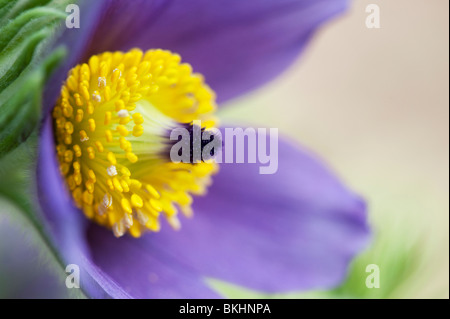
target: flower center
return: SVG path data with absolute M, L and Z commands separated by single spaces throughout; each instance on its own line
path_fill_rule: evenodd
M 214 126 L 215 95 L 204 82 L 201 75 L 193 73 L 190 64 L 181 63 L 178 55 L 162 50 L 150 50 L 144 53 L 136 48 L 128 52 L 108 52 L 90 57 L 88 64 L 78 65 L 71 70 L 61 90 L 61 95 L 53 111 L 54 124 L 60 170 L 76 204 L 88 218 L 113 230 L 114 236 L 119 237 L 127 232 L 138 238 L 144 230 L 159 231 L 162 214 L 173 228 L 177 229 L 181 226 L 177 216 L 178 209 L 188 217 L 192 215 L 192 194 L 203 194 L 217 168 L 213 162 L 203 162 L 194 164 L 170 162 L 167 152 L 170 130 L 198 119 L 205 128 Z

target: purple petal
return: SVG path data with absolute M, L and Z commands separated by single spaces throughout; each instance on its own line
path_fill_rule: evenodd
M 91 55 L 112 50 L 127 50 L 134 47 L 138 47 L 144 50 L 155 48 L 169 49 L 180 54 L 185 62 L 191 63 L 195 71 L 204 74 L 207 82 L 216 92 L 220 103 L 254 89 L 275 77 L 293 62 L 306 45 L 318 27 L 331 18 L 345 10 L 347 6 L 347 0 L 274 0 L 246 1 L 208 0 L 170 1 L 118 0 L 114 1 L 98 0 L 81 8 L 81 29 L 68 29 L 61 39 L 74 38 L 73 33 L 81 33 L 80 42 L 67 42 L 74 51 L 84 47 L 84 52 L 72 52 L 81 61 L 86 61 Z M 71 58 L 67 65 L 75 66 Z
M 206 285 L 204 276 L 185 264 L 183 260 L 172 256 L 160 247 L 153 245 L 151 240 L 135 239 L 129 236 L 117 239 L 112 236 L 111 231 L 95 225 L 91 225 L 88 236 L 89 243 L 93 258 L 99 267 L 109 275 L 135 298 L 216 298 L 221 297 Z
M 285 143 L 280 143 L 278 172 L 273 175 L 259 175 L 257 164 L 224 164 L 207 196 L 195 199 L 195 217 L 191 220 L 183 220 L 182 231 L 176 232 L 165 224 L 161 232 L 149 234 L 140 239 L 127 238 L 115 239 L 110 231 L 88 223 L 80 212 L 72 206 L 58 171 L 50 120 L 47 120 L 42 132 L 39 165 L 39 195 L 44 214 L 44 220 L 52 242 L 58 251 L 63 262 L 79 264 L 81 268 L 82 289 L 91 297 L 149 297 L 200 298 L 219 297 L 205 285 L 205 277 L 212 277 L 238 284 L 261 291 L 276 292 L 336 286 L 344 278 L 348 264 L 354 255 L 363 249 L 368 239 L 365 206 L 359 198 L 350 192 L 315 159 L 306 153 Z
M 215 177 L 213 186 L 205 197 L 196 198 L 194 208 L 195 214 L 193 220 L 182 220 L 182 230 L 175 232 L 165 226 L 160 233 L 147 235 L 144 240 L 149 251 L 162 251 L 173 259 L 182 260 L 186 266 L 208 277 L 213 277 L 260 291 L 271 292 L 282 292 L 334 287 L 344 280 L 350 260 L 367 245 L 369 234 L 366 218 L 366 209 L 363 201 L 343 186 L 314 156 L 285 142 L 279 142 L 279 169 L 274 175 L 259 175 L 259 164 L 222 164 L 220 173 Z

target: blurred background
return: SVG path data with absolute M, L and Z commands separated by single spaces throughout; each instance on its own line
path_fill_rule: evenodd
M 290 295 L 286 297 L 383 298 L 449 298 L 449 111 L 449 2 L 445 0 L 355 0 L 348 14 L 330 23 L 318 33 L 304 54 L 288 71 L 268 85 L 232 103 L 220 113 L 222 119 L 256 126 L 278 127 L 280 132 L 317 153 L 350 187 L 364 196 L 368 202 L 371 223 L 374 229 L 374 241 L 369 249 L 355 260 L 346 283 L 332 291 Z M 19 215 L 16 208 L 0 198 L 0 298 L 29 297 L 83 297 L 75 288 L 69 291 L 65 288 L 63 271 L 34 231 Z M 366 29 L 366 6 L 372 2 L 380 6 L 381 29 Z M 377 264 L 380 268 L 380 289 L 369 289 L 365 287 L 366 264 Z M 261 295 L 217 282 L 211 283 L 230 297 L 257 297 Z M 8 249 L 12 241 L 20 248 L 14 253 Z M 4 234 L 12 240 L 5 243 Z M 17 264 L 15 260 L 28 260 Z

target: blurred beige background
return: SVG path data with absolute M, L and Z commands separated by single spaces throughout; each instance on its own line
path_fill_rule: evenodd
M 449 1 L 442 0 L 355 0 L 349 14 L 330 23 L 320 32 L 306 52 L 296 64 L 274 82 L 245 97 L 233 102 L 233 106 L 223 111 L 223 118 L 262 126 L 279 127 L 280 131 L 316 152 L 354 189 L 363 194 L 369 203 L 371 219 L 378 237 L 395 231 L 402 246 L 417 241 L 423 245 L 420 270 L 413 282 L 400 294 L 404 297 L 448 297 L 449 269 L 449 76 Z M 378 4 L 381 11 L 381 29 L 369 29 L 365 27 L 366 6 L 372 3 Z

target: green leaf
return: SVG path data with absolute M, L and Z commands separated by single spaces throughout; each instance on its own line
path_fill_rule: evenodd
M 0 0 L 0 158 L 15 148 L 29 137 L 40 118 L 42 92 L 43 86 L 49 75 L 64 57 L 66 52 L 61 47 L 51 51 L 52 44 L 58 29 L 66 17 L 65 8 L 67 4 L 75 2 L 71 0 Z

